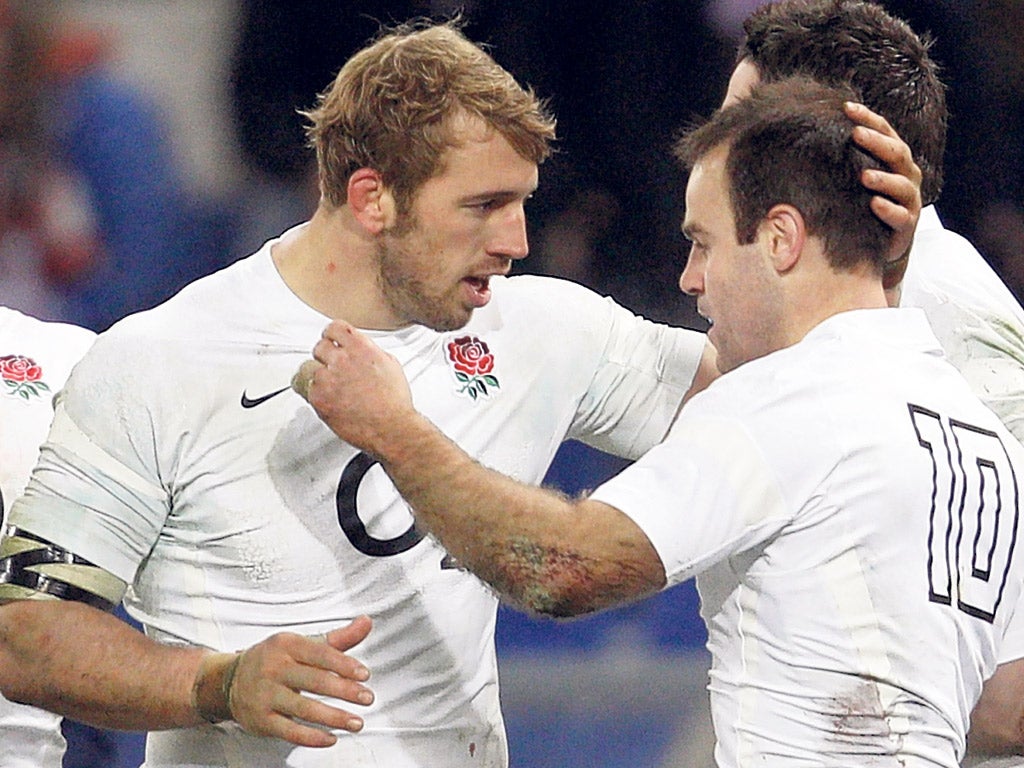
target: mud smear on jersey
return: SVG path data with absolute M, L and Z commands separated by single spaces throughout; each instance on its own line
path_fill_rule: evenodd
M 844 751 L 871 760 L 870 765 L 891 765 L 896 768 L 905 764 L 903 760 L 897 756 L 902 746 L 903 734 L 894 732 L 891 725 L 892 713 L 883 708 L 878 684 L 865 679 L 849 692 L 832 698 L 835 707 L 830 714 L 834 728 L 830 740 L 836 744 L 846 745 Z M 888 756 L 894 757 L 893 763 L 876 761 Z

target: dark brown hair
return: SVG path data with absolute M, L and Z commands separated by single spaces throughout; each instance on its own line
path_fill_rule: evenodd
M 948 115 L 945 86 L 940 79 L 938 66 L 928 54 L 933 43 L 929 36 L 916 34 L 905 22 L 887 13 L 880 5 L 864 0 L 782 0 L 764 5 L 753 12 L 744 23 L 745 39 L 739 47 L 737 61 L 751 59 L 763 80 L 769 81 L 800 74 L 828 84 L 852 83 L 865 105 L 886 118 L 910 148 L 923 174 L 922 197 L 925 204 L 935 202 L 941 191 Z
M 821 237 L 830 265 L 841 270 L 866 261 L 881 271 L 892 231 L 871 212 L 869 204 L 871 193 L 859 181 L 863 169 L 880 167 L 877 161 L 852 142 L 853 123 L 844 113 L 843 104 L 855 95 L 850 87 L 829 87 L 807 77 L 795 77 L 756 86 L 750 95 L 715 113 L 709 120 L 684 135 L 676 145 L 676 156 L 691 170 L 705 155 L 723 145 L 729 148 L 725 167 L 738 243 L 752 243 L 763 218 L 777 204 L 791 204 L 802 213 L 809 235 Z

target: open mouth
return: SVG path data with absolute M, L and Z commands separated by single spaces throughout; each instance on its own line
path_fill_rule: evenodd
M 476 307 L 481 307 L 485 305 L 490 301 L 491 293 L 489 286 L 489 277 L 471 277 L 463 278 L 463 282 L 470 289 L 471 299 L 471 304 Z

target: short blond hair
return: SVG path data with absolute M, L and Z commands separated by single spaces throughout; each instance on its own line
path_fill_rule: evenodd
M 443 152 L 456 143 L 452 122 L 456 115 L 476 116 L 502 135 L 522 157 L 538 164 L 549 156 L 555 135 L 555 120 L 531 89 L 522 87 L 480 47 L 466 39 L 455 23 L 412 22 L 383 31 L 373 42 L 350 58 L 313 109 L 302 113 L 308 120 L 307 139 L 316 152 L 321 195 L 333 206 L 345 204 L 349 176 L 363 166 L 378 170 L 401 210 L 406 210 L 419 186 L 439 172 Z

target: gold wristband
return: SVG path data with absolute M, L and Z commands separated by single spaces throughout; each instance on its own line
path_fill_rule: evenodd
M 191 704 L 194 711 L 205 721 L 214 724 L 232 719 L 231 704 L 231 688 L 243 653 L 219 653 L 211 652 L 202 659 L 194 681 L 191 693 Z

